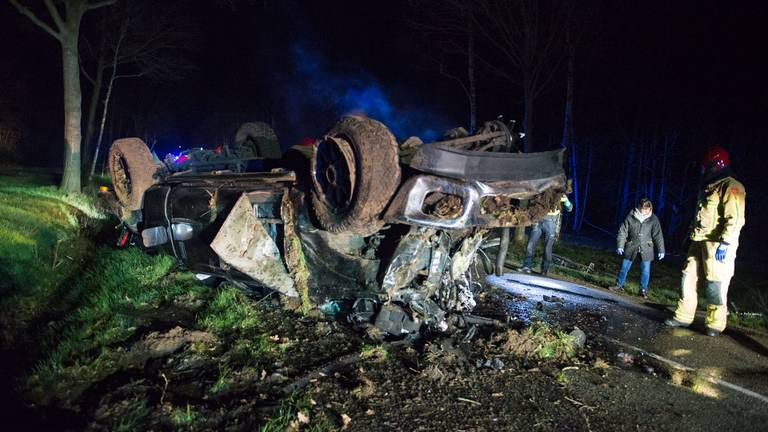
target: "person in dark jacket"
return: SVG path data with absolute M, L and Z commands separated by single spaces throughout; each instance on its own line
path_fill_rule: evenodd
M 665 252 L 663 235 L 658 218 L 653 213 L 653 206 L 649 199 L 642 198 L 636 207 L 626 218 L 620 227 L 617 237 L 617 254 L 623 257 L 622 264 L 616 279 L 616 285 L 609 289 L 616 291 L 623 289 L 627 275 L 635 258 L 639 255 L 641 259 L 641 272 L 640 285 L 641 295 L 647 299 L 651 262 L 654 258 L 654 246 L 656 251 L 656 259 L 663 260 Z

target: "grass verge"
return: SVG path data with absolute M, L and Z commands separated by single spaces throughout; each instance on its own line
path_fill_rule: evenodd
M 309 418 L 310 407 L 314 403 L 308 394 L 294 394 L 282 400 L 274 416 L 269 419 L 259 427 L 259 432 L 282 432 L 288 430 L 297 430 L 317 432 L 334 431 L 339 429 L 326 417 L 321 415 L 316 418 Z
M 56 391 L 59 384 L 66 385 L 71 382 L 68 378 L 77 377 L 78 381 L 92 379 L 117 367 L 113 351 L 123 348 L 120 344 L 133 336 L 137 329 L 146 323 L 140 311 L 156 309 L 167 306 L 180 296 L 185 295 L 193 299 L 204 296 L 208 288 L 196 283 L 192 274 L 171 272 L 176 268 L 173 259 L 167 256 L 149 256 L 136 248 L 120 251 L 103 248 L 98 251 L 91 267 L 70 289 L 63 300 L 69 304 L 81 304 L 55 326 L 54 335 L 45 344 L 49 351 L 48 357 L 36 367 L 31 381 L 43 392 Z
M 41 172 L 15 171 L 11 172 L 4 170 L 0 175 L 0 294 L 0 325 L 4 349 L 17 349 L 26 357 L 33 356 L 38 345 L 30 341 L 47 321 L 54 321 L 73 307 L 72 298 L 66 295 L 71 282 L 90 259 L 94 248 L 90 236 L 106 221 L 106 216 L 98 210 L 88 196 L 76 194 L 63 194 L 51 184 L 53 179 L 49 173 Z

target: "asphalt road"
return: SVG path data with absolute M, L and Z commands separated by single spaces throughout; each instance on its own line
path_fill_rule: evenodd
M 524 321 L 538 319 L 561 323 L 585 323 L 584 316 L 592 318 L 583 330 L 592 338 L 601 338 L 629 357 L 643 357 L 653 364 L 668 370 L 672 380 L 690 381 L 692 377 L 708 386 L 699 385 L 699 391 L 725 401 L 737 399 L 740 403 L 755 403 L 754 409 L 768 411 L 768 335 L 743 328 L 728 328 L 721 336 L 714 338 L 704 335 L 703 316 L 697 318 L 691 328 L 670 328 L 663 325 L 663 320 L 670 316 L 667 306 L 652 303 L 641 299 L 546 277 L 511 272 L 500 277 L 490 276 L 488 282 L 512 294 L 515 299 L 508 308 L 511 317 Z

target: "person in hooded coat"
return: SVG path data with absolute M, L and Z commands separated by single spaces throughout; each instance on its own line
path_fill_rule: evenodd
M 617 276 L 616 284 L 610 289 L 614 291 L 622 290 L 628 273 L 635 258 L 639 255 L 641 260 L 640 292 L 644 298 L 648 298 L 648 289 L 651 263 L 654 258 L 654 247 L 656 251 L 655 257 L 660 260 L 665 256 L 664 240 L 659 220 L 653 212 L 653 206 L 650 200 L 646 198 L 642 198 L 626 218 L 620 227 L 617 237 L 617 254 L 623 257 L 622 264 Z

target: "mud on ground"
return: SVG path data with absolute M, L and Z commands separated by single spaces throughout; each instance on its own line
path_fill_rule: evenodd
M 233 340 L 194 328 L 195 304 L 174 303 L 175 322 L 168 322 L 169 314 L 140 312 L 147 321 L 162 321 L 162 325 L 141 327 L 126 346 L 116 347 L 109 364 L 97 374 L 66 375 L 52 393 L 44 393 L 32 383 L 26 394 L 31 407 L 25 423 L 34 428 L 85 430 L 253 430 L 261 426 L 271 430 L 577 430 L 705 430 L 718 428 L 743 429 L 768 421 L 768 410 L 755 410 L 754 401 L 712 398 L 671 383 L 667 374 L 638 358 L 629 357 L 597 337 L 604 318 L 594 313 L 545 324 L 517 321 L 509 314 L 523 299 L 489 287 L 479 298 L 479 314 L 498 319 L 504 325 L 480 329 L 474 337 L 462 343 L 466 330 L 449 337 L 435 336 L 413 344 L 372 342 L 343 323 L 317 313 L 306 317 L 285 309 L 276 300 L 252 301 L 269 333 L 270 355 L 257 358 L 239 354 Z M 574 350 L 570 333 L 576 326 L 586 331 L 586 343 Z M 558 298 L 547 299 L 556 306 Z

